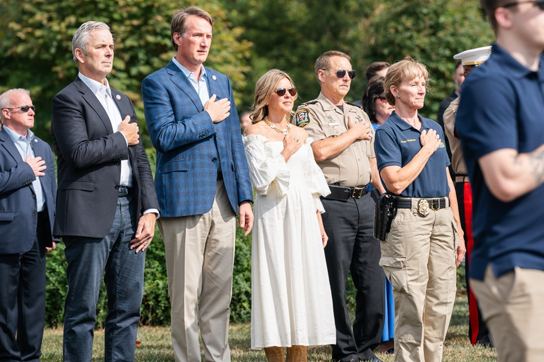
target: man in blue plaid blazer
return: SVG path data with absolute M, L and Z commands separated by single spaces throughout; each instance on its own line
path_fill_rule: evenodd
M 150 135 L 157 152 L 156 186 L 161 212 L 159 228 L 164 240 L 166 251 L 168 280 L 172 311 L 171 316 L 172 338 L 176 361 L 201 361 L 198 331 L 200 327 L 206 361 L 230 361 L 228 342 L 229 307 L 232 293 L 232 280 L 236 223 L 236 214 L 239 208 L 240 226 L 249 233 L 254 222 L 251 208 L 252 192 L 230 80 L 224 75 L 201 65 L 206 60 L 211 43 L 213 20 L 208 13 L 196 6 L 174 13 L 171 26 L 172 42 L 177 54 L 166 67 L 150 75 L 143 81 L 142 88 L 146 119 Z

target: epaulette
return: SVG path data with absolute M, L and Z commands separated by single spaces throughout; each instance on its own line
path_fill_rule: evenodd
M 313 99 L 315 100 L 308 101 L 299 105 L 299 107 L 303 106 L 316 104 L 318 101 L 317 99 Z
M 363 109 L 363 107 L 359 105 L 352 103 L 346 102 L 347 104 L 358 108 Z

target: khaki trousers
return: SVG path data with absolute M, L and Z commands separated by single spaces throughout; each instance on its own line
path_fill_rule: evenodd
M 490 329 L 493 341 L 497 351 L 498 362 L 544 362 L 544 271 L 529 269 L 524 269 L 517 267 L 512 271 L 498 278 L 494 276 L 492 269 L 488 266 L 485 273 L 484 281 L 470 279 L 473 291 L 477 298 L 484 320 Z
M 417 215 L 417 199 L 412 199 L 412 209 L 399 209 L 386 240 L 381 242 L 382 257 L 380 263 L 393 287 L 393 292 L 395 303 L 395 361 L 420 362 L 442 361 L 443 344 L 451 317 L 455 298 L 456 282 L 455 250 L 458 242 L 457 230 L 450 207 L 431 212 L 425 218 Z
M 230 352 L 228 342 L 228 331 L 232 290 L 232 281 L 236 224 L 236 219 L 228 200 L 222 181 L 218 181 L 215 199 L 211 210 L 205 214 L 185 217 L 159 219 L 159 228 L 165 244 L 168 284 L 171 303 L 171 330 L 174 353 L 176 362 L 192 362 L 201 361 L 198 333 L 199 326 L 202 339 L 206 361 L 230 361 Z

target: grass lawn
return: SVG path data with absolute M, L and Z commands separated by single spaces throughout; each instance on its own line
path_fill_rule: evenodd
M 468 309 L 465 297 L 457 300 L 446 340 L 443 361 L 458 362 L 473 362 L 496 361 L 494 349 L 488 349 L 480 347 L 472 347 L 468 341 Z M 174 361 L 170 337 L 170 327 L 140 327 L 137 339 L 142 343 L 136 349 L 136 361 L 150 362 L 155 361 Z M 250 346 L 250 327 L 248 323 L 231 325 L 229 339 L 233 361 L 267 361 L 263 351 L 251 351 Z M 45 362 L 62 361 L 62 329 L 46 329 L 42 349 L 43 355 L 41 360 Z M 104 345 L 104 334 L 102 329 L 95 332 L 95 339 L 93 355 L 93 361 L 103 361 Z M 330 347 L 318 347 L 309 349 L 308 361 L 330 361 Z M 390 355 L 376 354 L 385 362 L 391 362 L 395 359 Z

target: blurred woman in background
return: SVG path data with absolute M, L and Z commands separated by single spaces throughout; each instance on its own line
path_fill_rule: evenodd
M 388 119 L 392 112 L 395 108 L 387 102 L 384 90 L 384 77 L 380 76 L 374 76 L 369 81 L 362 96 L 362 105 L 365 112 L 369 117 L 375 130 Z M 385 277 L 385 305 L 384 324 L 381 343 L 379 347 L 378 351 L 382 353 L 394 353 L 394 329 L 395 317 L 394 300 L 391 283 Z
M 384 90 L 384 77 L 376 76 L 371 78 L 365 89 L 362 99 L 362 105 L 365 112 L 369 117 L 375 130 L 388 119 L 395 107 L 387 102 Z

